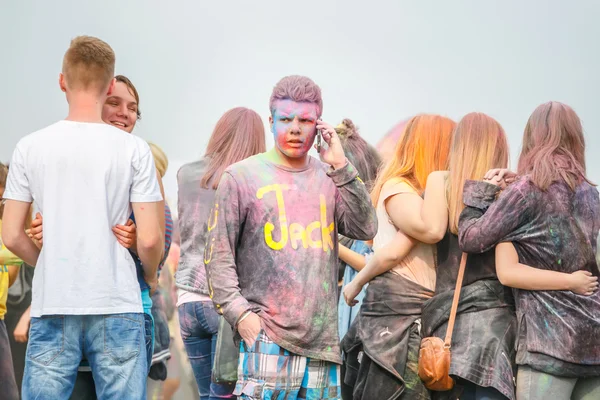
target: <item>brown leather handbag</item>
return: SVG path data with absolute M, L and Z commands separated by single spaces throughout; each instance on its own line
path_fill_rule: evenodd
M 464 275 L 467 258 L 467 254 L 463 252 L 457 279 L 445 340 L 443 341 L 437 337 L 428 337 L 422 339 L 420 349 L 418 367 L 418 375 L 428 389 L 435 391 L 446 391 L 452 389 L 455 383 L 453 379 L 449 375 L 451 359 L 451 343 L 454 326 Z

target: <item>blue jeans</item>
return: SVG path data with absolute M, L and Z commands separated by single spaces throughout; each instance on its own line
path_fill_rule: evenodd
M 214 361 L 214 357 L 217 338 L 219 316 L 210 300 L 202 302 L 194 302 L 181 304 L 178 309 L 181 334 L 194 374 L 199 389 L 199 393 L 201 400 L 209 400 L 227 398 L 235 398 L 232 394 L 236 384 L 218 384 L 211 381 L 212 368 Z
M 73 389 L 79 365 L 83 355 L 90 362 L 98 400 L 113 399 L 133 399 L 146 400 L 147 359 L 145 346 L 144 317 L 142 313 L 105 315 L 51 315 L 31 319 L 30 329 L 22 391 L 23 399 L 68 399 Z

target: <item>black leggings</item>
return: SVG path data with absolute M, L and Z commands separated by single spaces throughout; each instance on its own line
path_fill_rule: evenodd
M 483 387 L 467 381 L 461 381 L 460 385 L 463 389 L 462 393 L 460 396 L 460 400 L 508 400 L 505 396 L 495 389 L 491 387 Z

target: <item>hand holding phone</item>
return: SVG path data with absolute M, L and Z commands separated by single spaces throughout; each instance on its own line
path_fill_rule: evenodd
M 326 123 L 319 119 L 317 122 L 317 135 L 316 142 L 314 146 L 319 153 L 322 162 L 330 165 L 335 169 L 339 169 L 346 165 L 346 157 L 340 140 L 336 132 L 334 127 Z

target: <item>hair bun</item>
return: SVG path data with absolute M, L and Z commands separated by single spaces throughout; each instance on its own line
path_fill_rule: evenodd
M 358 131 L 351 119 L 346 118 L 342 120 L 342 121 L 336 128 L 336 132 L 341 136 L 348 138 L 352 137 L 353 136 L 358 133 Z

